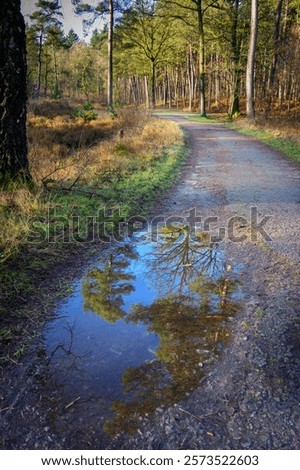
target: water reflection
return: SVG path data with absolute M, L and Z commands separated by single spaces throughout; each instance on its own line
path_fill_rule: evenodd
M 84 310 L 94 312 L 98 314 L 104 319 L 111 323 L 113 323 L 125 317 L 126 313 L 124 309 L 124 297 L 134 291 L 134 287 L 132 283 L 135 279 L 134 275 L 128 271 L 131 261 L 138 258 L 137 252 L 132 245 L 126 244 L 125 245 L 116 247 L 114 251 L 110 252 L 107 258 L 96 268 L 89 271 L 83 284 L 82 289 L 82 293 L 84 300 Z
M 148 362 L 137 368 L 128 368 L 123 377 L 123 381 L 128 399 L 116 401 L 113 405 L 115 415 L 113 419 L 106 424 L 106 430 L 111 433 L 123 431 L 131 432 L 135 430 L 140 416 L 146 413 L 154 413 L 158 407 L 169 406 L 184 398 L 186 394 L 198 386 L 205 370 L 205 366 L 211 362 L 229 336 L 228 319 L 237 309 L 237 305 L 232 299 L 232 294 L 236 285 L 224 277 L 215 282 L 206 283 L 200 278 L 193 282 L 190 295 L 172 295 L 158 299 L 149 306 L 137 305 L 126 320 L 135 322 L 142 321 L 148 326 L 149 331 L 154 332 L 158 335 L 160 340 L 156 355 L 156 359 Z
M 189 283 L 201 274 L 208 276 L 212 276 L 218 267 L 219 254 L 214 243 L 210 243 L 209 236 L 206 232 L 192 231 L 189 226 L 179 225 L 172 225 L 161 228 L 158 238 L 158 242 L 155 250 L 149 257 L 149 267 L 152 278 L 159 290 L 163 287 L 163 292 L 166 296 L 166 287 L 169 292 L 183 292 L 185 288 L 189 289 Z
M 111 434 L 136 431 L 141 416 L 154 413 L 157 408 L 169 406 L 181 400 L 191 391 L 198 386 L 207 366 L 213 361 L 229 336 L 229 320 L 239 307 L 234 297 L 238 283 L 230 278 L 217 247 L 210 243 L 205 233 L 191 233 L 188 226 L 163 227 L 158 242 L 146 255 L 144 275 L 151 286 L 155 286 L 156 295 L 151 301 L 131 304 L 130 310 L 124 308 L 124 297 L 134 290 L 133 283 L 137 277 L 129 270 L 133 260 L 137 260 L 137 254 L 130 244 L 117 247 L 110 254 L 107 261 L 88 273 L 82 288 L 85 309 L 95 312 L 109 322 L 113 323 L 120 319 L 124 319 L 128 325 L 145 324 L 148 332 L 156 335 L 159 340 L 154 359 L 150 359 L 137 367 L 128 367 L 123 374 L 124 396 L 111 404 L 115 415 L 105 423 L 105 431 Z

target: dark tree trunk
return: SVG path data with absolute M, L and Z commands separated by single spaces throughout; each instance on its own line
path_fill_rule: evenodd
M 270 72 L 269 84 L 269 88 L 272 88 L 275 82 L 275 78 L 278 61 L 279 52 L 278 50 L 279 46 L 280 34 L 280 30 L 281 18 L 282 14 L 283 0 L 278 0 L 276 11 L 274 30 L 273 37 L 274 49 L 272 62 Z
M 279 56 L 280 29 L 282 12 L 283 4 L 283 0 L 278 0 L 276 11 L 273 38 L 273 56 L 271 65 L 270 69 L 268 85 L 267 94 L 267 105 L 265 109 L 265 117 L 268 121 L 272 107 L 273 95 L 277 68 Z
M 22 175 L 28 177 L 27 139 L 26 134 L 26 57 L 25 26 L 23 17 L 20 11 L 20 0 L 1 0 L 0 9 L 0 48 L 1 52 L 0 59 L 0 183 L 4 184 Z

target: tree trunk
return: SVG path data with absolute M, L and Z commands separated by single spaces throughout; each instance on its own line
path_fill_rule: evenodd
M 48 76 L 49 72 L 48 59 L 49 58 L 48 54 L 45 54 L 45 58 L 44 69 L 45 70 L 44 75 L 44 95 L 47 99 L 48 93 Z
M 144 79 L 145 92 L 145 96 L 146 108 L 148 109 L 150 108 L 149 97 L 148 84 L 148 80 L 146 75 L 145 74 Z
M 169 109 L 173 108 L 172 107 L 172 93 L 171 89 L 170 74 L 168 70 L 167 72 L 167 83 L 168 95 Z
M 52 47 L 53 49 L 53 66 L 54 70 L 55 86 L 53 96 L 56 99 L 60 98 L 61 93 L 60 92 L 59 82 L 58 67 L 57 58 L 54 44 Z
M 282 14 L 283 0 L 278 0 L 278 4 L 277 4 L 275 20 L 273 38 L 273 45 L 274 49 L 273 54 L 272 65 L 271 63 L 269 82 L 269 86 L 270 90 L 273 86 L 275 81 L 275 76 L 277 67 L 278 59 L 278 54 L 279 56 L 278 50 L 280 35 L 280 30 L 281 18 Z
M 21 176 L 26 179 L 29 175 L 28 166 L 26 128 L 26 102 L 27 96 L 26 85 L 26 55 L 25 26 L 23 17 L 20 10 L 20 0 L 1 0 L 0 9 L 0 48 L 1 52 L 0 59 L 0 184 L 5 185 Z
M 200 103 L 200 116 L 206 117 L 205 98 L 205 46 L 204 27 L 203 20 L 202 1 L 198 0 L 197 4 L 198 16 L 199 40 L 199 89 L 200 97 L 199 95 Z
M 232 76 L 231 93 L 230 104 L 228 113 L 229 117 L 239 114 L 240 110 L 239 96 L 240 86 L 240 45 L 238 41 L 237 34 L 238 23 L 239 11 L 239 0 L 235 0 L 233 7 L 232 17 L 231 34 L 232 61 L 232 68 L 233 66 Z
M 219 60 L 219 56 L 220 55 L 216 54 L 216 66 L 215 83 L 215 90 L 214 88 L 215 96 L 214 100 L 216 106 L 219 106 L 220 87 L 220 77 Z
M 39 37 L 38 52 L 38 61 L 37 80 L 35 94 L 35 98 L 39 99 L 40 98 L 41 86 L 42 65 L 42 58 L 43 38 L 43 34 L 42 31 Z
M 167 100 L 168 82 L 168 72 L 166 67 L 165 76 L 162 82 L 163 88 L 163 96 L 164 108 L 168 107 L 167 106 Z
M 189 48 L 188 64 L 189 82 L 189 111 L 191 112 L 193 108 L 194 94 L 194 79 L 193 60 L 192 45 L 190 45 Z
M 109 16 L 108 39 L 108 72 L 107 95 L 107 106 L 108 110 L 113 110 L 113 38 L 114 16 L 114 11 L 113 0 L 109 0 Z
M 274 90 L 273 89 L 275 82 L 276 73 L 279 55 L 279 50 L 280 30 L 281 18 L 282 14 L 283 0 L 278 0 L 276 11 L 274 28 L 273 39 L 273 51 L 272 64 L 271 62 L 269 77 L 267 90 L 267 105 L 265 111 L 265 118 L 268 119 L 271 111 L 273 98 L 273 94 Z
M 151 105 L 154 110 L 156 106 L 156 65 L 154 60 L 152 60 L 152 81 L 151 86 L 152 84 L 152 90 L 151 95 L 152 101 Z
M 247 118 L 251 120 L 255 118 L 254 95 L 254 82 L 255 68 L 256 50 L 258 27 L 258 0 L 251 0 L 251 21 L 250 40 L 248 52 L 247 68 L 246 73 L 246 102 Z

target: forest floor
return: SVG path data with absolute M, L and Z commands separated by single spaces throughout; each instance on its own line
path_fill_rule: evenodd
M 196 215 L 207 221 L 207 230 L 212 236 L 222 233 L 221 245 L 229 265 L 240 266 L 239 273 L 242 294 L 242 308 L 232 322 L 232 339 L 225 347 L 220 359 L 206 374 L 201 386 L 189 394 L 185 400 L 166 409 L 158 409 L 154 419 L 146 416 L 141 420 L 138 432 L 131 436 L 119 435 L 106 443 L 99 441 L 97 430 L 91 421 L 84 430 L 81 418 L 74 409 L 71 439 L 62 441 L 57 430 L 51 426 L 57 396 L 42 397 L 41 377 L 45 376 L 46 363 L 39 339 L 34 343 L 19 365 L 9 368 L 12 374 L 8 377 L 2 369 L 3 386 L 1 390 L 2 447 L 13 449 L 123 448 L 132 449 L 300 449 L 300 413 L 299 409 L 300 347 L 299 295 L 300 166 L 286 158 L 283 154 L 250 137 L 239 134 L 219 123 L 189 121 L 179 116 L 167 116 L 182 127 L 187 136 L 189 155 L 179 180 L 153 209 L 150 215 L 185 216 L 194 208 Z M 80 259 L 73 263 L 71 258 L 68 262 L 68 271 L 75 274 L 80 269 Z M 86 403 L 85 407 L 88 415 L 90 404 Z M 78 436 L 85 434 L 84 443 Z

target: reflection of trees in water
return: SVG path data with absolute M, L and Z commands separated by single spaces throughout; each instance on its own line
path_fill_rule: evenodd
M 154 254 L 150 258 L 150 273 L 152 272 L 156 284 L 162 287 L 166 294 L 167 287 L 169 292 L 177 291 L 182 292 L 189 282 L 197 277 L 202 273 L 206 275 L 212 275 L 217 267 L 218 259 L 218 254 L 213 243 L 210 243 L 208 234 L 203 232 L 192 231 L 189 226 L 179 225 L 172 225 L 161 228 L 158 246 Z
M 123 431 L 134 432 L 138 426 L 140 417 L 146 414 L 154 413 L 157 408 L 170 406 L 184 398 L 186 394 L 198 386 L 205 370 L 205 366 L 212 361 L 229 335 L 228 318 L 236 312 L 238 306 L 233 297 L 237 284 L 225 276 L 217 278 L 216 271 L 218 260 L 216 251 L 204 234 L 198 233 L 191 237 L 188 227 L 169 227 L 164 229 L 165 239 L 150 259 L 151 270 L 150 275 L 158 281 L 167 295 L 156 298 L 151 305 L 147 306 L 141 304 L 135 305 L 125 321 L 136 323 L 141 321 L 148 326 L 148 331 L 156 334 L 160 340 L 155 359 L 135 368 L 128 368 L 123 376 L 126 398 L 113 403 L 114 417 L 104 425 L 107 432 L 113 434 Z
M 171 226 L 162 228 L 159 242 L 147 259 L 148 274 L 152 283 L 156 285 L 159 296 L 149 305 L 138 304 L 132 307 L 130 313 L 126 313 L 123 308 L 124 303 L 123 296 L 130 294 L 134 289 L 132 283 L 135 278 L 129 270 L 132 261 L 138 257 L 130 245 L 120 245 L 110 252 L 109 258 L 97 268 L 88 273 L 82 290 L 85 301 L 84 308 L 95 312 L 111 323 L 122 318 L 131 323 L 143 322 L 151 333 L 155 333 L 160 340 L 155 359 L 135 368 L 128 368 L 123 376 L 126 397 L 122 400 L 113 403 L 114 417 L 104 425 L 108 433 L 114 434 L 123 431 L 131 432 L 135 430 L 142 415 L 154 413 L 157 408 L 169 406 L 184 398 L 186 394 L 198 386 L 205 370 L 205 366 L 212 361 L 229 335 L 228 318 L 235 313 L 238 307 L 233 297 L 237 285 L 219 271 L 221 266 L 219 254 L 205 233 L 197 232 L 193 234 L 187 226 Z
M 82 293 L 84 300 L 84 309 L 97 313 L 104 319 L 111 323 L 123 318 L 127 314 L 123 309 L 124 301 L 122 296 L 129 295 L 134 289 L 132 283 L 135 279 L 134 275 L 127 271 L 132 261 L 138 257 L 132 246 L 125 244 L 121 246 L 117 246 L 114 250 L 110 252 L 107 259 L 95 269 L 89 271 L 82 286 Z
M 154 413 L 157 408 L 169 406 L 184 398 L 186 394 L 198 386 L 204 372 L 204 365 L 211 362 L 229 335 L 227 320 L 237 310 L 238 306 L 231 298 L 236 285 L 224 277 L 215 282 L 204 283 L 201 278 L 193 283 L 193 289 L 190 295 L 171 295 L 167 297 L 155 300 L 150 306 L 136 305 L 127 320 L 133 322 L 142 321 L 148 326 L 148 330 L 157 334 L 160 339 L 155 360 L 148 362 L 137 368 L 128 368 L 123 377 L 123 381 L 127 398 L 112 405 L 116 416 L 106 424 L 106 431 L 113 434 L 121 431 L 132 432 L 136 429 L 140 417 L 146 413 Z

